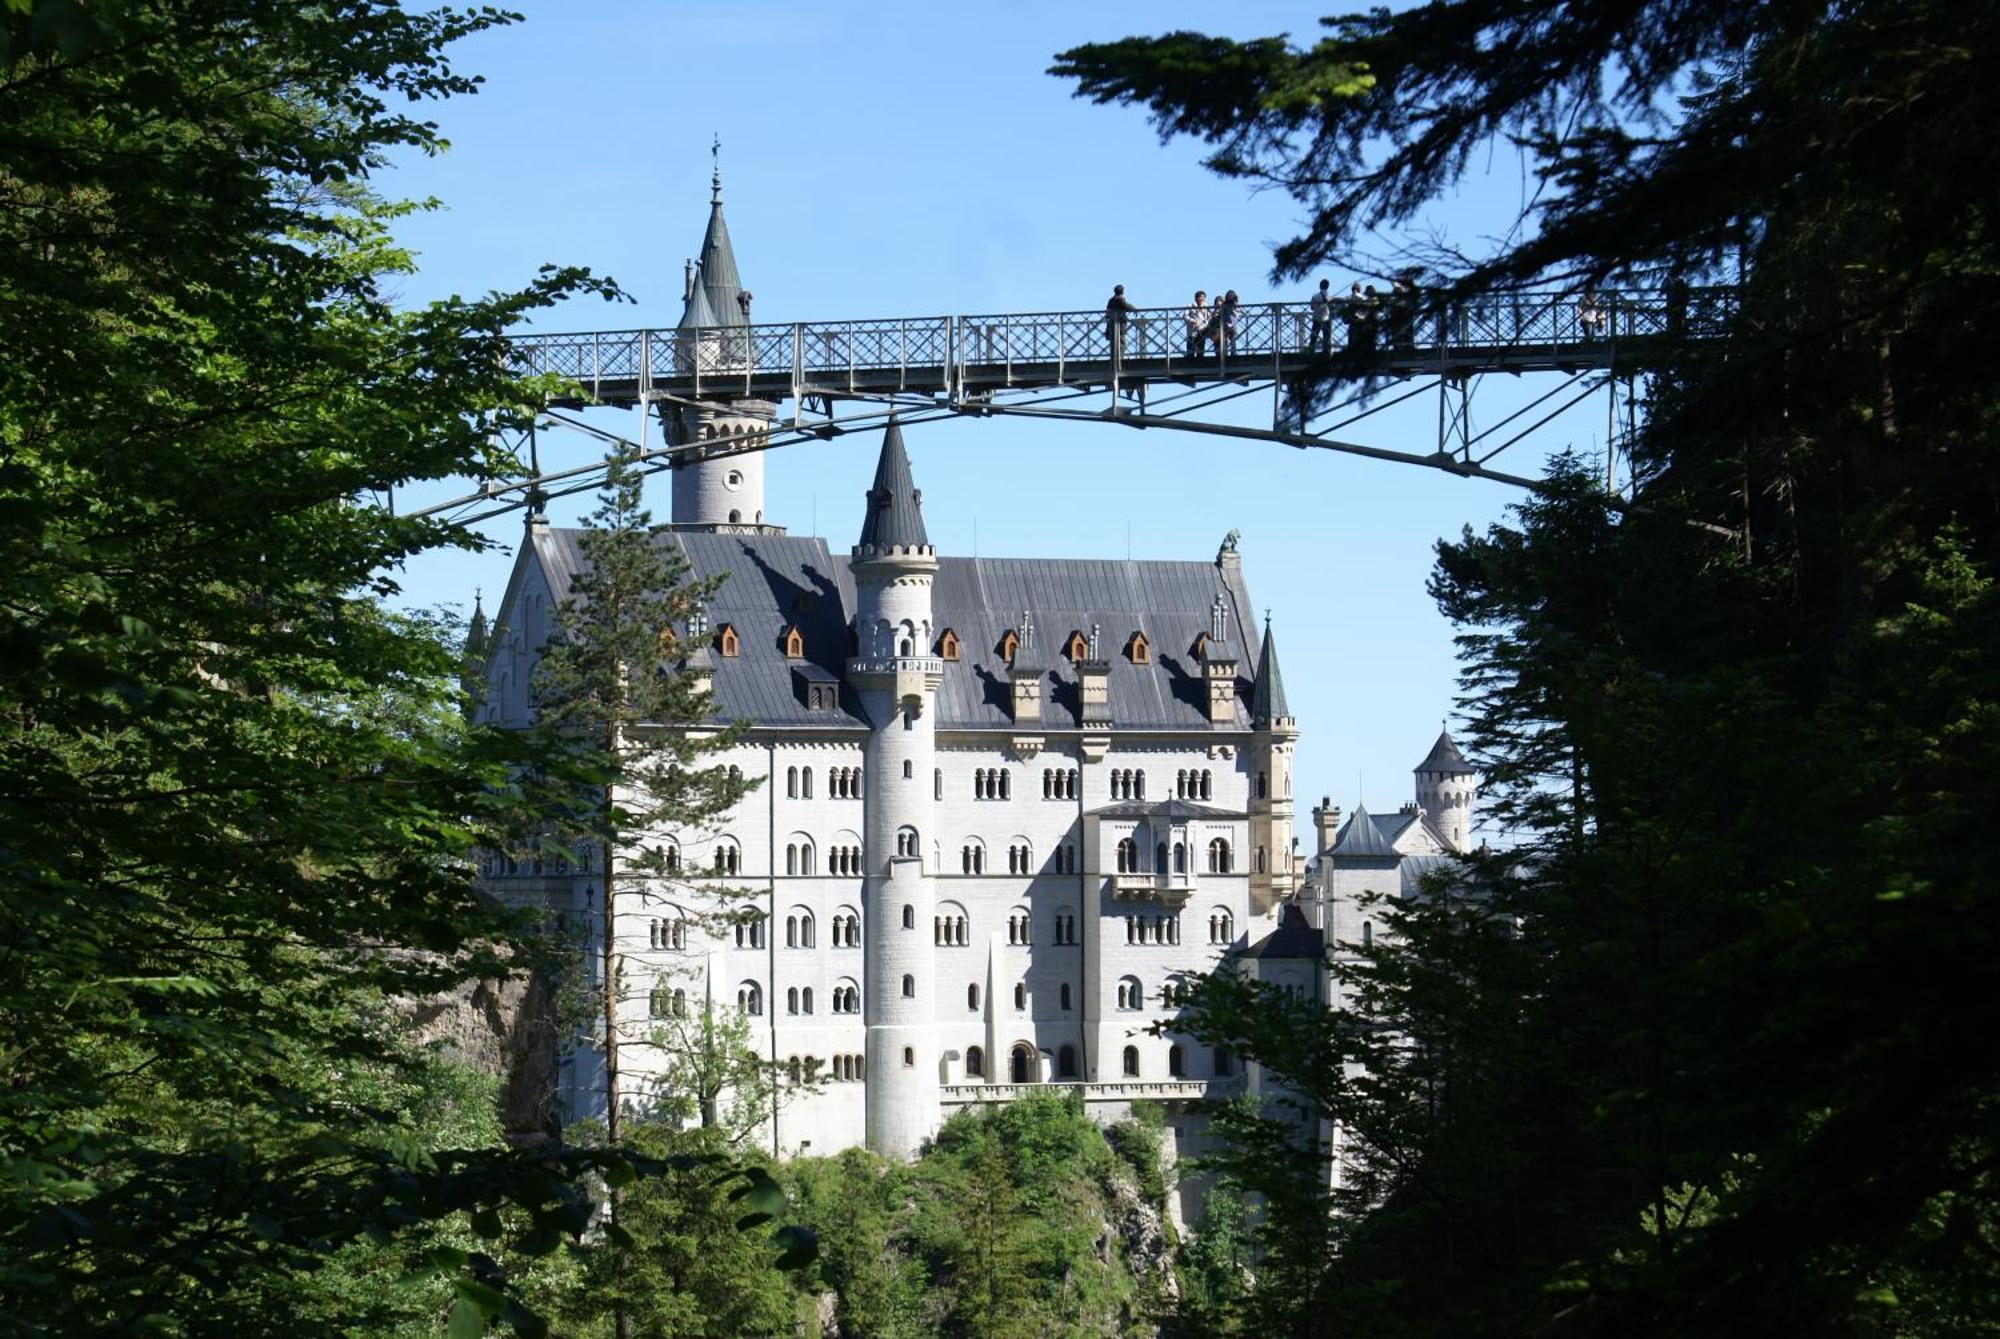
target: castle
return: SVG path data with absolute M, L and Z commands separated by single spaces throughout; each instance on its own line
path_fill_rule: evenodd
M 1266 981 L 1322 999 L 1327 944 L 1371 933 L 1352 919 L 1364 891 L 1397 891 L 1414 870 L 1466 847 L 1472 775 L 1446 737 L 1418 769 L 1418 804 L 1390 819 L 1315 809 L 1320 858 L 1309 867 L 1294 838 L 1293 761 L 1297 734 L 1269 625 L 1258 635 L 1233 533 L 1210 560 L 965 559 L 936 552 L 900 428 L 889 423 L 851 552 L 787 533 L 764 517 L 762 453 L 740 449 L 767 429 L 774 406 L 741 400 L 668 414 L 670 439 L 688 448 L 673 471 L 671 542 L 687 559 L 692 579 L 728 576 L 678 640 L 709 680 L 714 720 L 749 723 L 739 742 L 710 759 L 762 782 L 713 829 L 659 835 L 676 876 L 617 896 L 610 933 L 621 958 L 621 1090 L 637 1100 L 668 1059 L 646 1043 L 649 1020 L 711 1008 L 739 1011 L 770 1060 L 826 1080 L 778 1106 L 765 1131 L 774 1153 L 865 1145 L 890 1156 L 913 1155 L 954 1108 L 1008 1099 L 1038 1084 L 1073 1084 L 1094 1116 L 1111 1121 L 1144 1100 L 1178 1104 L 1259 1087 L 1259 1074 L 1171 1029 L 1184 979 L 1234 958 Z M 482 658 L 481 718 L 510 726 L 530 719 L 533 663 L 580 562 L 578 534 L 532 518 Z M 727 358 L 727 331 L 748 315 L 717 191 L 683 319 L 690 356 Z M 486 887 L 601 936 L 599 885 L 591 871 L 493 861 Z M 690 922 L 705 880 L 758 891 L 758 917 L 717 936 Z M 571 1118 L 602 1111 L 602 1078 L 589 1040 L 575 1046 L 559 1100 Z

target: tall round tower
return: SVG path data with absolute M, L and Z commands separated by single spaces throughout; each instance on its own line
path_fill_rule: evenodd
M 1417 803 L 1431 818 L 1453 851 L 1464 852 L 1469 849 L 1472 809 L 1477 793 L 1476 775 L 1447 732 L 1443 730 L 1426 758 L 1414 769 Z
M 866 1072 L 866 1139 L 869 1149 L 888 1156 L 911 1157 L 937 1129 L 941 1115 L 932 930 L 935 896 L 927 855 L 935 839 L 935 700 L 944 667 L 933 651 L 932 584 L 939 563 L 928 541 L 899 427 L 892 419 L 885 437 L 859 541 L 852 550 L 858 650 L 846 669 L 873 729 L 865 748 L 864 888 Z
M 751 529 L 764 527 L 764 453 L 761 448 L 777 409 L 768 401 L 746 398 L 721 399 L 704 394 L 701 405 L 662 405 L 663 426 L 669 444 L 687 449 L 676 454 L 672 475 L 672 521 L 679 526 Z M 719 170 L 712 183 L 711 212 L 699 259 L 687 268 L 684 312 L 676 331 L 673 355 L 680 369 L 716 377 L 718 391 L 725 391 L 732 372 L 739 380 L 751 359 L 750 294 L 742 285 L 723 214 Z

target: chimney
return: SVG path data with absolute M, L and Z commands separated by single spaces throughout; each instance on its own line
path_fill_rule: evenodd
M 1109 725 L 1112 720 L 1108 688 L 1109 664 L 1100 655 L 1101 626 L 1093 623 L 1087 642 L 1086 658 L 1076 663 L 1079 680 L 1079 699 L 1081 723 L 1085 725 Z
M 1331 804 L 1330 797 L 1323 796 L 1320 805 L 1314 807 L 1312 813 L 1319 853 L 1323 853 L 1331 849 L 1337 837 L 1341 816 L 1340 808 Z
M 1036 645 L 1036 632 L 1030 612 L 1024 611 L 1016 652 L 1009 671 L 1011 694 L 1012 718 L 1016 724 L 1041 725 L 1043 718 L 1043 688 L 1045 677 L 1043 660 Z

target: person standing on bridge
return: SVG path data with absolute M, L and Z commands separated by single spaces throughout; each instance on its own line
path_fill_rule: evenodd
M 1183 317 L 1187 333 L 1187 355 L 1190 360 L 1200 358 L 1203 345 L 1207 338 L 1214 313 L 1207 303 L 1206 290 L 1196 290 L 1192 304 L 1184 310 Z
M 1330 291 L 1330 280 L 1322 279 L 1310 302 L 1311 330 L 1307 351 L 1330 355 L 1331 349 L 1332 297 Z
M 1114 285 L 1114 291 L 1105 307 L 1105 330 L 1110 349 L 1110 357 L 1115 367 L 1121 363 L 1124 355 L 1125 335 L 1128 315 L 1136 308 L 1126 299 L 1124 285 Z
M 1218 351 L 1225 357 L 1233 350 L 1236 341 L 1239 301 L 1236 290 L 1228 289 L 1218 303 L 1214 322 Z

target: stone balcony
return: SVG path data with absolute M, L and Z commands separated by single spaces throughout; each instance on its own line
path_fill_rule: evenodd
M 1107 886 L 1114 901 L 1140 903 L 1178 908 L 1185 904 L 1193 894 L 1192 880 L 1185 874 L 1168 874 L 1143 871 L 1114 873 L 1108 876 Z
M 1087 1083 L 1065 1080 L 1042 1083 L 1018 1083 L 1006 1082 L 946 1084 L 941 1089 L 941 1101 L 946 1106 L 1009 1102 L 1044 1090 L 1065 1094 L 1081 1091 L 1085 1104 L 1150 1100 L 1191 1101 L 1229 1097 L 1242 1091 L 1244 1081 L 1241 1075 L 1202 1080 L 1191 1079 L 1133 1080 Z

